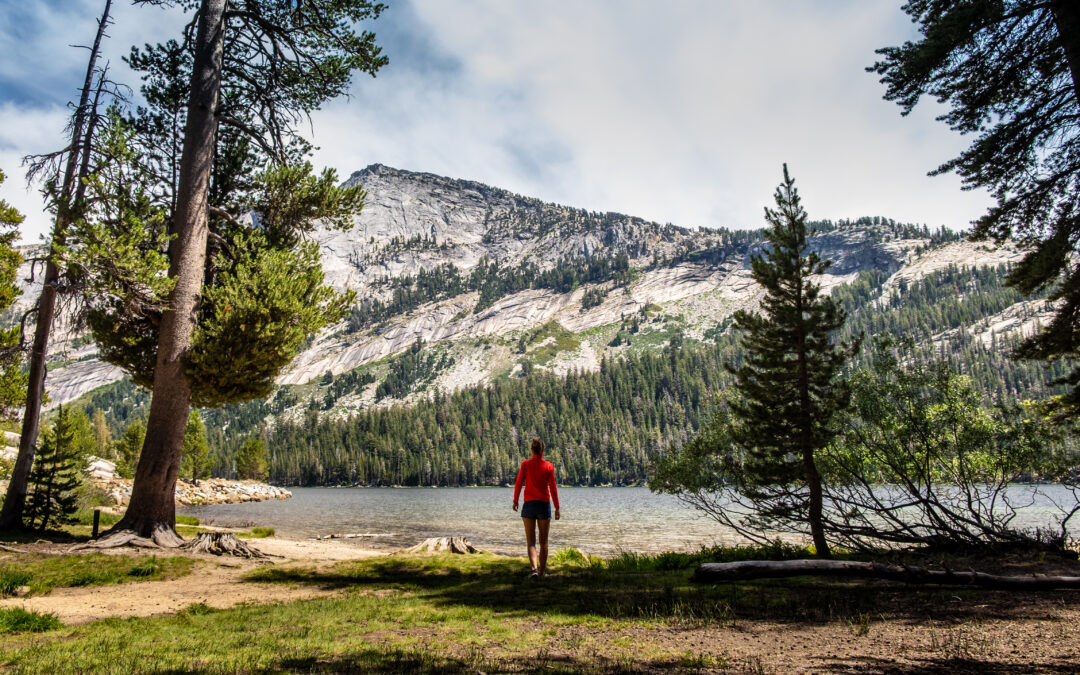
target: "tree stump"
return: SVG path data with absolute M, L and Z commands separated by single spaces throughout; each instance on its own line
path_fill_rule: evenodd
M 438 537 L 436 538 L 429 538 L 405 551 L 409 553 L 439 552 L 446 551 L 457 554 L 470 554 L 480 552 L 464 537 Z
M 184 543 L 181 548 L 188 551 L 198 553 L 207 553 L 220 556 L 226 555 L 251 559 L 264 559 L 271 556 L 251 546 L 231 533 L 223 532 L 202 532 L 195 538 Z

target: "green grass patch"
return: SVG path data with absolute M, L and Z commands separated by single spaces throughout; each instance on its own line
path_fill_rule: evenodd
M 90 526 L 92 527 L 94 514 L 94 509 L 85 508 L 77 511 L 74 515 L 75 524 Z M 101 510 L 99 524 L 103 531 L 107 527 L 114 525 L 122 519 L 121 515 Z
M 4 569 L 0 571 L 0 595 L 9 596 L 14 594 L 20 588 L 27 585 L 32 577 L 29 572 L 19 570 Z
M 62 626 L 61 622 L 52 614 L 30 611 L 20 608 L 6 608 L 0 610 L 0 633 L 39 632 L 54 630 Z
M 255 539 L 271 537 L 275 535 L 276 533 L 275 529 L 270 527 L 253 527 L 250 531 L 236 532 L 234 535 L 241 539 Z
M 534 330 L 523 335 L 521 340 L 526 348 L 526 353 L 520 360 L 529 362 L 535 366 L 544 366 L 557 356 L 560 352 L 577 350 L 581 343 L 577 336 L 564 328 L 561 324 L 553 320 Z
M 53 555 L 19 554 L 15 558 L 9 557 L 0 563 L 0 593 L 10 595 L 21 586 L 28 586 L 30 594 L 44 594 L 55 588 L 95 586 L 138 581 L 180 577 L 189 574 L 196 561 L 185 557 L 168 557 L 112 555 L 93 553 L 82 555 Z
M 552 554 L 548 579 L 528 580 L 525 559 L 493 555 L 390 555 L 322 567 L 265 565 L 246 574 L 245 580 L 339 591 L 326 598 L 216 610 L 202 603 L 192 604 L 172 617 L 111 620 L 59 629 L 31 641 L 15 636 L 0 639 L 0 665 L 13 671 L 210 672 L 615 672 L 742 668 L 720 652 L 694 648 L 670 636 L 698 629 L 729 629 L 747 621 L 765 621 L 768 625 L 837 623 L 857 633 L 870 621 L 925 622 L 928 612 L 953 612 L 947 617 L 979 619 L 989 611 L 1012 611 L 1018 594 L 979 592 L 978 602 L 955 603 L 956 589 L 935 589 L 805 578 L 695 585 L 686 566 L 697 560 L 731 560 L 804 555 L 805 550 L 779 544 L 766 547 L 710 548 L 693 554 L 623 555 L 606 562 L 570 548 Z M 1045 595 L 1029 600 L 1044 616 Z
M 185 515 L 176 515 L 175 520 L 177 525 L 196 526 L 200 525 L 199 519 L 193 516 Z

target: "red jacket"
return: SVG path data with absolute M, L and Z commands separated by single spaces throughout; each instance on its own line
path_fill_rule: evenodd
M 514 491 L 514 504 L 518 503 L 520 493 L 523 483 L 525 488 L 524 495 L 525 501 L 536 501 L 553 502 L 556 509 L 560 508 L 559 503 L 553 465 L 538 455 L 534 455 L 533 457 L 522 462 L 516 479 Z

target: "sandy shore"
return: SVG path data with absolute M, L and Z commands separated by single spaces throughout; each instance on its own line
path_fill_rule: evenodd
M 216 608 L 226 608 L 245 603 L 274 603 L 328 596 L 340 591 L 297 585 L 255 583 L 241 579 L 246 572 L 262 565 L 320 567 L 347 560 L 361 559 L 388 554 L 338 541 L 293 540 L 271 537 L 248 541 L 252 546 L 265 553 L 281 557 L 268 562 L 161 551 L 158 555 L 181 554 L 199 560 L 192 573 L 177 579 L 77 588 L 58 588 L 46 595 L 21 598 L 17 597 L 0 599 L 0 607 L 17 607 L 55 614 L 64 624 L 79 624 L 111 617 L 125 618 L 169 615 L 197 602 Z M 71 545 L 38 543 L 31 545 L 19 545 L 21 549 L 38 553 L 62 554 L 67 552 Z M 146 555 L 148 550 L 124 549 L 102 551 L 114 555 Z M 6 562 L 17 562 L 19 554 L 8 554 Z

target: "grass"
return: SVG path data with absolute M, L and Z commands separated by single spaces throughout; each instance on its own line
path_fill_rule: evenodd
M 41 632 L 53 630 L 61 627 L 60 621 L 52 614 L 45 614 L 18 608 L 5 608 L 0 610 L 0 634 L 26 632 Z
M 682 670 L 761 671 L 761 663 L 727 654 L 709 636 L 741 630 L 744 622 L 760 621 L 776 630 L 785 625 L 805 626 L 834 623 L 851 639 L 877 635 L 879 621 L 918 625 L 942 619 L 972 621 L 989 614 L 1013 611 L 1017 596 L 986 593 L 956 610 L 957 589 L 911 589 L 898 586 L 804 578 L 710 585 L 690 583 L 688 569 L 701 561 L 804 555 L 806 551 L 778 544 L 771 547 L 712 548 L 692 554 L 622 555 L 606 561 L 567 548 L 550 557 L 552 576 L 539 582 L 527 580 L 525 560 L 489 554 L 411 556 L 402 554 L 345 562 L 330 567 L 262 566 L 245 575 L 249 581 L 338 591 L 326 598 L 216 610 L 198 602 L 170 617 L 105 620 L 76 627 L 61 627 L 39 636 L 12 635 L 0 638 L 0 668 L 16 671 L 204 672 L 604 672 Z M 938 639 L 947 658 L 977 651 L 969 635 L 951 628 Z M 1040 621 L 1046 617 L 1046 604 L 1061 594 L 1024 595 Z M 1080 600 L 1056 600 L 1075 607 Z
M 17 554 L 0 558 L 0 595 L 13 595 L 20 587 L 28 587 L 28 594 L 46 594 L 55 588 L 95 586 L 138 581 L 181 577 L 189 573 L 196 562 L 190 558 L 182 557 L 127 556 L 94 553 L 81 555 Z

